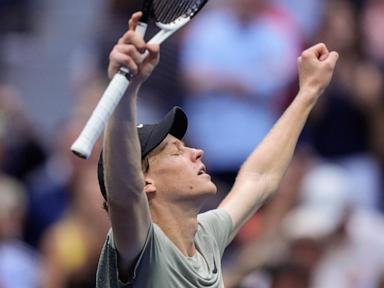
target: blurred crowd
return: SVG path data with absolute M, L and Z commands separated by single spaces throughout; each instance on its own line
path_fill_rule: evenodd
M 163 45 L 160 64 L 141 92 L 138 107 L 139 121 L 149 123 L 157 120 L 175 104 L 182 106 L 190 117 L 186 142 L 205 151 L 204 160 L 219 189 L 217 196 L 206 203 L 205 209 L 214 208 L 227 193 L 242 162 L 263 137 L 294 97 L 298 89 L 296 60 L 302 50 L 316 42 L 325 42 L 330 49 L 339 51 L 340 57 L 333 80 L 311 115 L 302 135 L 294 158 L 276 195 L 246 225 L 224 254 L 225 287 L 283 288 L 384 287 L 384 7 L 384 0 L 211 0 L 206 9 L 188 26 Z M 85 288 L 95 286 L 95 275 L 99 254 L 109 228 L 108 216 L 103 209 L 96 176 L 96 166 L 102 143 L 97 143 L 92 158 L 84 162 L 72 155 L 69 148 L 81 129 L 107 84 L 106 69 L 109 51 L 119 36 L 125 31 L 129 14 L 140 8 L 135 1 L 109 0 L 102 15 L 94 14 L 103 27 L 95 26 L 93 33 L 97 36 L 80 51 L 66 51 L 72 70 L 50 72 L 58 78 L 70 78 L 71 107 L 32 111 L 24 91 L 11 80 L 17 75 L 7 52 L 11 41 L 17 37 L 21 43 L 30 43 L 39 32 L 39 8 L 49 12 L 49 5 L 42 0 L 0 0 L 0 287 Z M 32 115 L 40 115 L 40 120 L 59 111 L 63 116 L 49 132 Z M 37 83 L 42 76 L 37 70 L 33 76 Z M 54 39 L 45 39 L 50 46 L 55 46 Z M 45 106 L 38 102 L 33 109 Z M 64 21 L 60 31 L 66 31 Z M 77 9 L 75 1 L 71 9 Z

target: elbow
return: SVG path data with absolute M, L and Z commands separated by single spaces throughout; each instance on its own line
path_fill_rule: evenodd
M 252 189 L 256 190 L 259 196 L 260 201 L 264 202 L 269 200 L 275 193 L 279 188 L 282 177 L 273 173 L 259 173 L 243 171 L 238 176 L 236 180 L 236 184 L 240 186 L 249 187 Z
M 266 199 L 270 199 L 276 192 L 279 189 L 282 178 L 282 177 L 275 175 L 269 175 L 266 179 L 265 189 Z

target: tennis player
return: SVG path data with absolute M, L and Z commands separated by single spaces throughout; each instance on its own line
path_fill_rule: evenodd
M 182 141 L 187 129 L 187 118 L 181 108 L 175 107 L 157 124 L 136 126 L 136 101 L 138 92 L 144 81 L 148 78 L 159 61 L 159 46 L 146 44 L 134 31 L 142 13 L 138 12 L 133 15 L 129 23 L 129 31 L 122 36 L 111 52 L 108 72 L 110 79 L 123 64 L 132 71 L 134 76 L 128 91 L 109 122 L 105 131 L 104 148 L 98 169 L 100 184 L 112 225 L 101 254 L 97 275 L 97 287 L 158 287 L 177 288 L 200 287 L 224 287 L 222 274 L 221 259 L 225 248 L 243 225 L 277 189 L 291 159 L 300 133 L 310 112 L 331 79 L 338 57 L 337 52 L 329 52 L 325 44 L 318 44 L 303 52 L 298 59 L 300 89 L 296 97 L 262 142 L 250 155 L 242 166 L 232 189 L 217 209 L 200 214 L 200 210 L 205 200 L 216 193 L 216 188 L 203 163 L 203 150 L 187 147 Z M 141 55 L 146 49 L 150 54 L 142 62 Z

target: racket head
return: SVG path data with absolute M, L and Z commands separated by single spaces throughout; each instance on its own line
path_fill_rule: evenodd
M 187 19 L 188 21 L 194 17 L 205 5 L 209 0 L 155 0 L 153 3 L 152 13 L 157 25 L 161 28 L 165 30 L 168 26 L 171 30 L 173 25 L 179 26 L 181 24 L 178 22 L 183 22 L 183 19 Z
M 147 24 L 150 20 L 150 18 L 154 15 L 152 11 L 153 11 L 153 8 L 154 0 L 143 0 L 142 5 L 141 11 L 142 13 L 142 17 L 140 18 L 140 22 Z

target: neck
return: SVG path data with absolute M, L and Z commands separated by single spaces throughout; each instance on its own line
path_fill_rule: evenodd
M 195 254 L 196 250 L 194 242 L 194 237 L 197 231 L 197 216 L 199 209 L 184 206 L 177 203 L 167 203 L 156 201 L 150 204 L 152 221 L 158 225 L 167 236 L 185 256 L 192 256 Z

